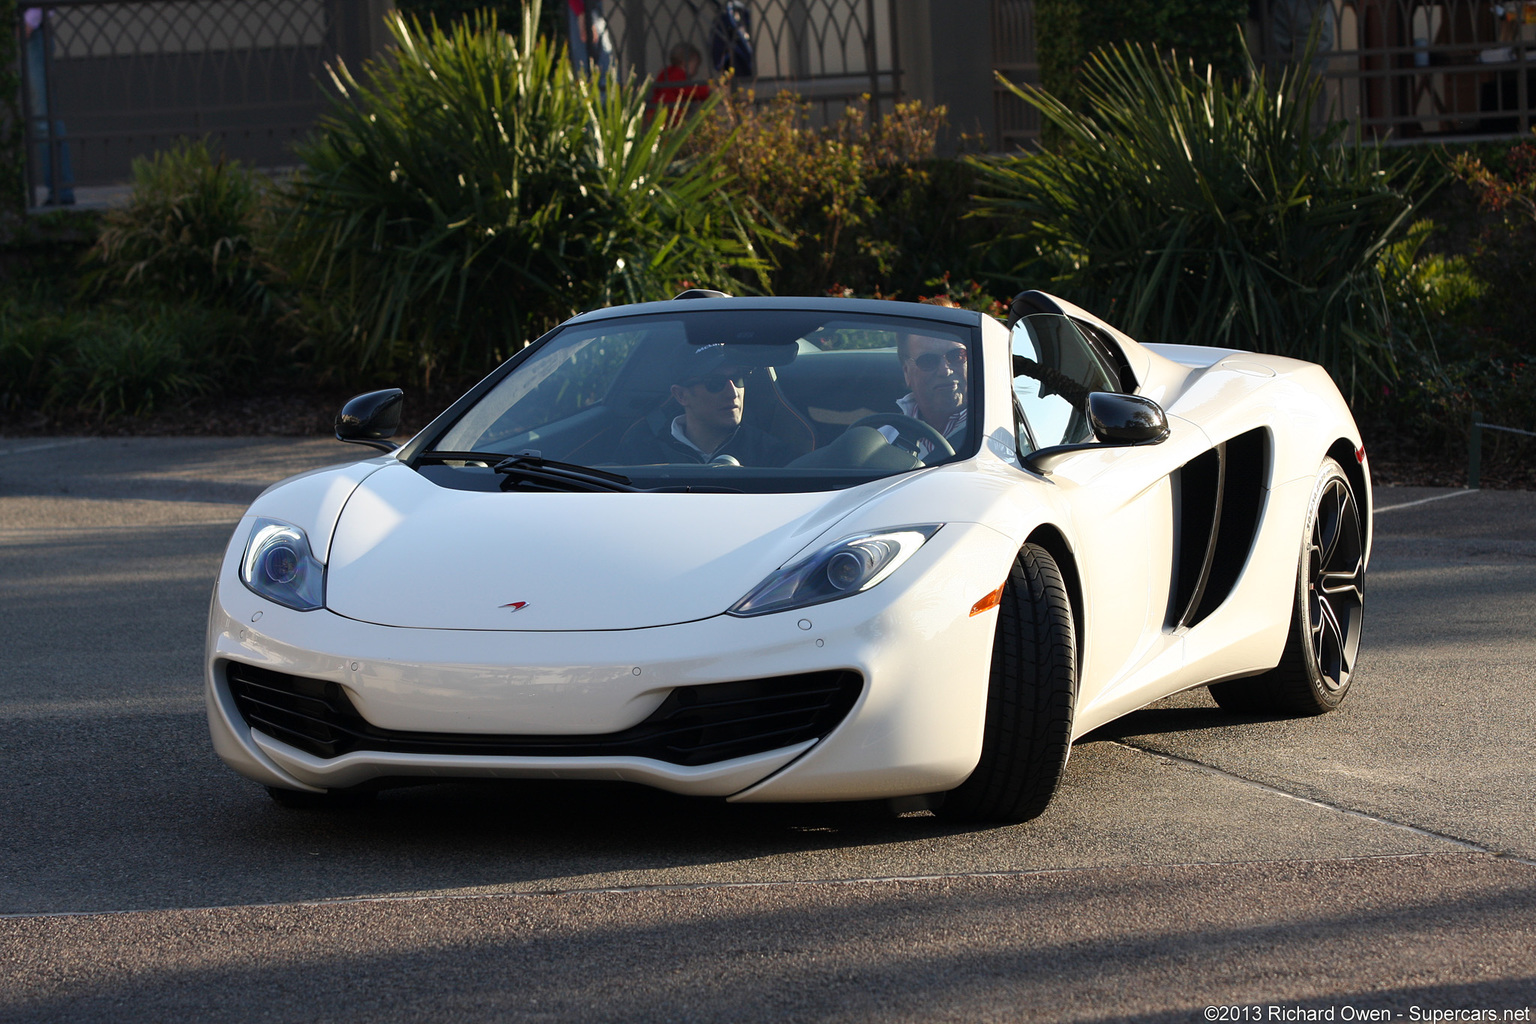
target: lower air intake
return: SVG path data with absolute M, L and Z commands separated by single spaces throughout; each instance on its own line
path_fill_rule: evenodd
M 339 684 L 226 661 L 224 669 L 237 709 L 250 727 L 315 756 L 329 759 L 355 751 L 478 756 L 637 756 L 682 766 L 699 766 L 769 751 L 824 737 L 849 713 L 862 689 L 862 676 L 851 671 L 830 671 L 676 688 L 646 720 L 621 732 L 593 735 L 528 736 L 430 733 L 380 729 L 363 720 Z

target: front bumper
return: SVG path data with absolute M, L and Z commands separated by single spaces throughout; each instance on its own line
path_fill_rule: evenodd
M 943 791 L 962 782 L 979 759 L 995 611 L 971 616 L 973 603 L 1003 580 L 1015 552 L 1005 537 L 980 525 L 951 523 L 938 533 L 897 574 L 864 594 L 800 610 L 746 619 L 723 615 L 689 623 L 620 631 L 521 632 L 395 628 L 360 622 L 324 610 L 300 613 L 272 604 L 242 587 L 236 574 L 239 544 L 227 553 L 210 613 L 206 661 L 208 714 L 215 749 L 233 769 L 268 786 L 314 790 L 348 787 L 383 778 L 569 778 L 631 781 L 686 794 L 769 801 L 868 799 Z M 372 729 L 465 738 L 548 737 L 554 747 L 578 737 L 599 739 L 635 729 L 655 714 L 675 688 L 830 672 L 856 673 L 864 682 L 852 707 L 825 736 L 709 763 L 674 763 L 657 757 L 576 747 L 573 755 L 529 753 L 536 745 L 498 754 L 489 743 L 467 753 L 425 752 L 420 748 L 370 749 L 366 740 L 330 757 L 251 726 L 231 691 L 230 667 L 243 665 L 333 685 Z

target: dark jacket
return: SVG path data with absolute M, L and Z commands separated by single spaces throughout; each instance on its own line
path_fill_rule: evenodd
M 781 467 L 797 455 L 793 448 L 785 442 L 753 426 L 742 424 L 726 443 L 709 456 L 680 441 L 671 434 L 671 420 L 660 432 L 638 431 L 625 438 L 617 457 L 622 464 L 637 465 L 661 463 L 690 463 L 703 464 L 720 455 L 731 455 L 744 467 Z

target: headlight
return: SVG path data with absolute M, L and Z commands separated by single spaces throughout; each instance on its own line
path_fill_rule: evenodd
M 870 589 L 892 573 L 938 531 L 940 524 L 905 527 L 893 530 L 850 537 L 823 548 L 807 558 L 780 569 L 728 610 L 731 615 L 748 616 L 782 611 L 834 600 Z
M 305 533 L 298 527 L 276 520 L 261 518 L 256 520 L 245 549 L 240 571 L 242 582 L 255 593 L 279 604 L 301 611 L 323 608 L 324 588 L 324 566 L 314 557 Z

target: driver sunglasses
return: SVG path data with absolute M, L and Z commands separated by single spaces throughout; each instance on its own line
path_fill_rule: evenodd
M 959 370 L 966 366 L 968 358 L 967 350 L 963 347 L 957 347 L 947 350 L 942 354 L 935 352 L 927 352 L 912 358 L 911 362 L 924 372 L 932 373 L 940 369 L 944 362 L 948 363 L 950 367 Z
M 750 373 L 739 373 L 731 376 L 712 376 L 699 378 L 689 382 L 686 386 L 703 386 L 707 392 L 714 394 L 722 392 L 727 386 L 733 386 L 738 389 L 743 389 Z

